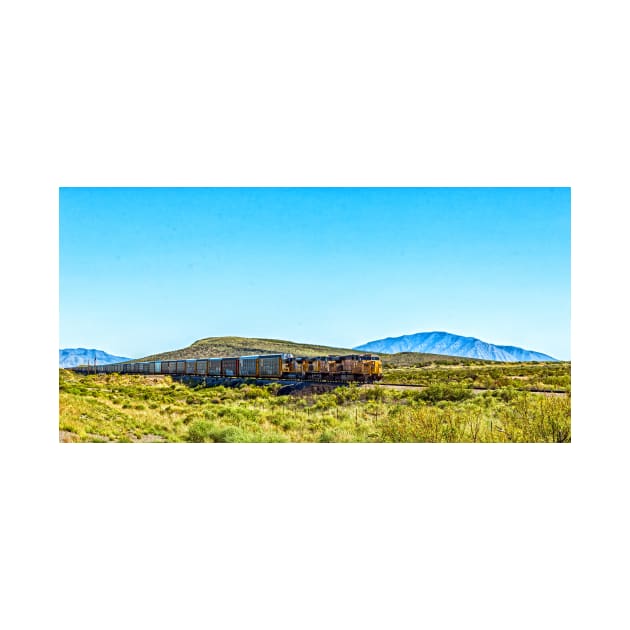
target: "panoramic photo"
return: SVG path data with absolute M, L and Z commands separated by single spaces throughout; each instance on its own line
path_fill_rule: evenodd
M 59 193 L 60 249 L 59 441 L 160 443 L 385 442 L 571 442 L 570 269 L 571 196 L 569 188 L 61 188 Z

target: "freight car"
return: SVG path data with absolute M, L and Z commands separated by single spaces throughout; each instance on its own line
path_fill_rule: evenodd
M 71 368 L 77 371 L 103 373 L 144 374 L 160 374 L 180 376 L 209 376 L 298 380 L 325 382 L 355 382 L 370 383 L 383 379 L 381 358 L 375 355 L 351 355 L 308 357 L 295 357 L 291 354 L 270 354 L 235 357 L 204 358 L 155 361 L 128 362 L 96 366 Z

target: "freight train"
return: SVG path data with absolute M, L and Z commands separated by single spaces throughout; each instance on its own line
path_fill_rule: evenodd
M 383 379 L 382 362 L 377 355 L 355 355 L 307 357 L 295 357 L 291 354 L 269 354 L 233 357 L 183 359 L 155 361 L 127 362 L 95 366 L 81 366 L 71 369 L 81 372 L 137 374 L 153 375 L 159 374 L 182 376 L 261 378 L 334 382 L 354 382 L 371 383 Z

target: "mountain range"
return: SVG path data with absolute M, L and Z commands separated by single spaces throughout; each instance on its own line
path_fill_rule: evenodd
M 59 349 L 59 367 L 64 368 L 75 367 L 80 365 L 93 364 L 96 358 L 96 365 L 101 365 L 129 360 L 129 358 L 112 355 L 100 350 L 95 349 L 75 348 Z
M 556 361 L 558 360 L 545 354 L 512 346 L 502 346 L 488 343 L 472 337 L 465 337 L 444 332 L 424 332 L 372 341 L 354 348 L 358 350 L 379 353 L 387 353 L 416 352 L 438 354 L 488 360 L 513 362 L 534 361 Z
M 485 360 L 516 362 L 529 361 L 554 361 L 558 360 L 545 354 L 512 346 L 500 346 L 488 343 L 472 337 L 465 337 L 444 332 L 426 332 L 372 341 L 351 349 L 338 348 L 280 340 L 233 337 L 217 337 L 201 339 L 184 348 L 145 357 L 137 360 L 160 360 L 218 356 L 243 356 L 249 354 L 265 354 L 277 352 L 290 352 L 297 356 L 310 356 L 332 354 L 349 354 L 354 350 L 395 355 L 387 358 L 389 362 L 398 365 L 424 363 L 436 360 L 443 356 L 450 356 L 454 361 L 458 357 Z M 94 358 L 98 365 L 133 360 L 126 357 L 115 356 L 98 349 L 59 349 L 59 367 L 64 368 L 75 367 L 79 365 L 94 364 Z

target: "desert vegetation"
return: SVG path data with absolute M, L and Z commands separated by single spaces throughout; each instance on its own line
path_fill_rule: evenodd
M 348 386 L 317 394 L 279 395 L 280 385 L 259 386 L 246 384 L 235 387 L 189 387 L 164 376 L 151 377 L 115 374 L 83 376 L 60 369 L 60 441 L 71 442 L 571 442 L 570 395 L 549 397 L 517 389 L 513 383 L 479 394 L 474 394 L 468 379 L 446 381 L 437 376 L 424 390 L 395 390 L 378 386 L 370 387 Z
M 511 388 L 527 391 L 571 391 L 570 362 L 522 363 L 506 363 L 480 362 L 475 364 L 463 365 L 445 363 L 439 364 L 418 365 L 411 367 L 389 367 L 384 370 L 384 382 L 428 386 L 436 383 L 457 384 L 467 387 L 485 389 Z

